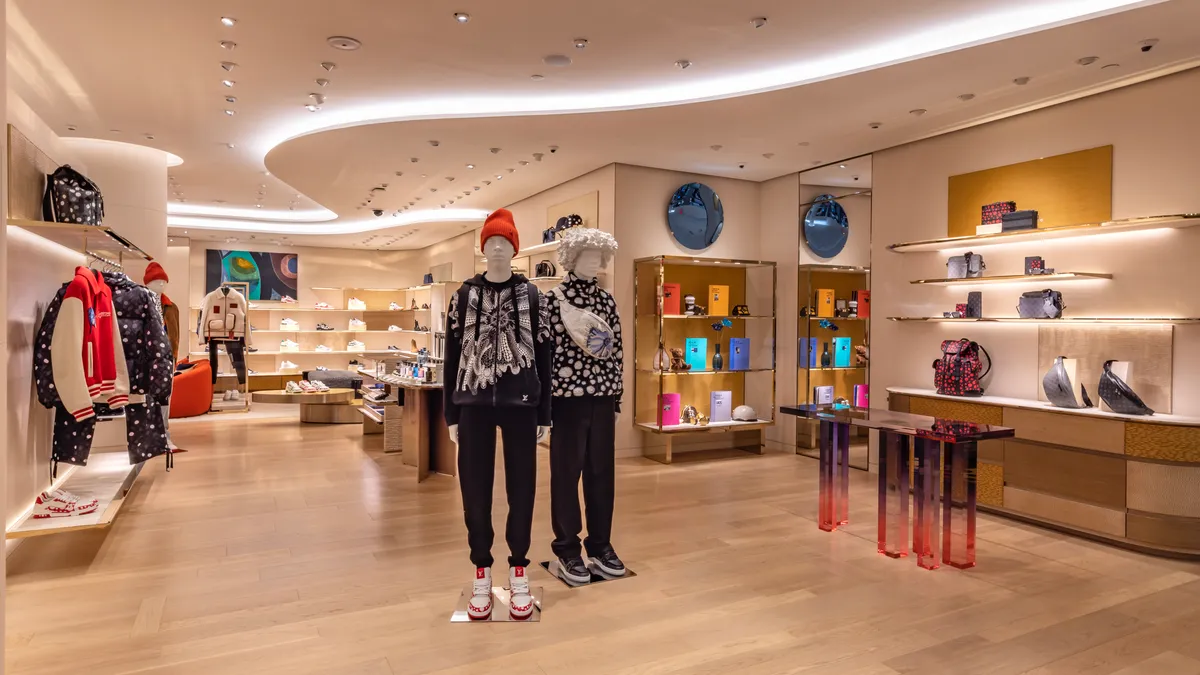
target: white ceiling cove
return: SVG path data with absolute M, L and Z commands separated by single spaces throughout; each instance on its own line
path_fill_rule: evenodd
M 1200 64 L 1200 3 L 1195 0 L 911 0 L 905 3 L 763 0 L 746 3 L 694 0 L 685 12 L 663 0 L 564 3 L 553 0 L 464 1 L 456 5 L 360 0 L 332 5 L 305 0 L 199 3 L 124 0 L 100 3 L 9 0 L 9 83 L 58 133 L 151 145 L 183 157 L 173 176 L 172 233 L 207 229 L 216 237 L 252 231 L 305 243 L 376 248 L 420 248 L 459 232 L 489 210 L 518 200 L 613 161 L 760 180 Z M 345 52 L 326 43 L 330 36 L 353 36 L 363 47 Z M 1160 39 L 1149 53 L 1137 47 L 1146 38 Z M 469 22 L 455 21 L 454 12 L 469 13 Z

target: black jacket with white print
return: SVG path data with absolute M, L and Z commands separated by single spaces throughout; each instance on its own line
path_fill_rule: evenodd
M 545 298 L 523 275 L 514 274 L 504 283 L 492 283 L 479 274 L 465 282 L 452 297 L 446 317 L 446 345 L 444 359 L 444 388 L 445 418 L 448 425 L 458 424 L 461 406 L 536 407 L 539 426 L 550 426 L 550 369 L 552 344 L 548 335 Z
M 552 364 L 552 396 L 558 397 L 613 396 L 619 413 L 623 387 L 623 350 L 621 326 L 616 304 L 610 293 L 598 287 L 596 279 L 584 280 L 571 272 L 559 286 L 547 294 L 550 330 L 555 346 Z M 583 349 L 572 336 L 568 326 L 570 311 L 564 312 L 563 302 L 593 314 L 608 324 L 608 336 L 604 335 L 603 326 L 589 332 L 587 350 Z

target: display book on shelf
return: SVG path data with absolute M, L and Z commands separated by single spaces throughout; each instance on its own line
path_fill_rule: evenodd
M 671 460 L 673 436 L 698 433 L 749 432 L 753 438 L 735 439 L 743 449 L 762 451 L 762 430 L 775 420 L 776 266 L 775 262 L 674 256 L 657 256 L 635 260 L 635 313 L 632 336 L 625 321 L 626 354 L 633 353 L 635 426 L 645 432 L 664 435 L 667 449 L 660 459 Z M 717 304 L 727 303 L 729 314 L 720 316 L 676 313 L 686 311 L 679 295 L 693 295 L 704 312 L 714 303 L 709 291 L 728 294 L 726 298 L 715 298 Z M 715 394 L 719 411 L 725 411 L 727 400 L 732 419 L 711 421 Z M 689 342 L 695 353 L 686 354 Z

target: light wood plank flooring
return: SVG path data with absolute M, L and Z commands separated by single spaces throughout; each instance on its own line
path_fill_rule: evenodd
M 1200 674 L 1200 565 L 1150 558 L 981 514 L 978 568 L 929 572 L 875 553 L 874 482 L 865 474 L 855 473 L 850 527 L 833 535 L 815 526 L 816 461 L 792 455 L 741 456 L 664 466 L 642 459 L 620 460 L 615 544 L 637 578 L 569 591 L 537 567 L 534 580 L 545 587 L 546 606 L 541 624 L 451 625 L 448 617 L 470 572 L 456 480 L 439 476 L 419 485 L 398 457 L 379 453 L 380 436 L 362 438 L 359 426 L 298 426 L 294 420 L 223 417 L 173 426 L 174 439 L 189 450 L 168 475 L 159 460 L 147 468 L 112 531 L 30 539 L 8 559 L 7 673 L 21 674 L 288 675 L 467 673 L 556 675 L 560 673 L 806 675 Z M 549 558 L 548 471 L 542 458 L 532 557 Z M 497 482 L 497 559 L 503 560 L 503 490 Z

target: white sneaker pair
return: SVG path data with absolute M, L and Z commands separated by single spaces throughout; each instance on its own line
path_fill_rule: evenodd
M 87 499 L 79 497 L 60 488 L 55 490 L 43 492 L 36 498 L 31 518 L 40 519 L 84 515 L 94 512 L 98 507 L 98 500 L 94 498 Z
M 223 395 L 223 401 L 236 401 L 241 400 L 241 396 L 240 391 L 236 390 L 226 390 Z
M 533 600 L 530 590 L 525 566 L 512 566 L 510 570 L 509 577 L 510 603 L 510 617 L 516 620 L 526 620 L 533 614 Z M 468 602 L 468 617 L 473 620 L 485 620 L 489 618 L 493 607 L 491 569 L 482 567 L 476 569 L 472 595 Z

